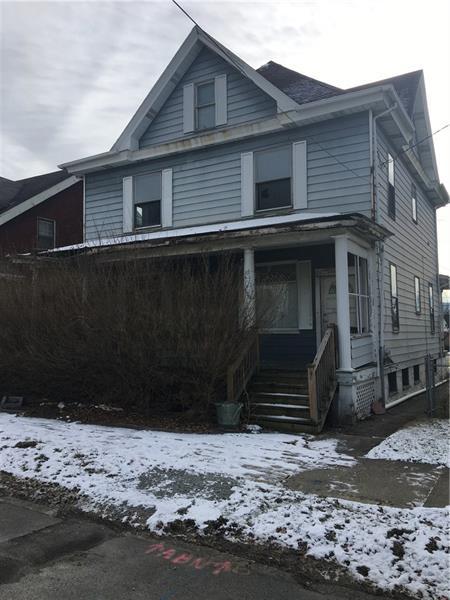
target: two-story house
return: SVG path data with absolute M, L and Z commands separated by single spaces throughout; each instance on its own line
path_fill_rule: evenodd
M 11 180 L 0 176 L 0 255 L 36 252 L 60 246 L 77 243 L 83 241 L 83 183 L 76 177 L 60 170 L 53 172 L 18 180 Z
M 244 302 L 256 308 L 268 298 L 274 305 L 271 320 L 260 333 L 260 384 L 268 383 L 267 389 L 256 395 L 258 422 L 295 428 L 313 423 L 320 428 L 333 393 L 330 344 L 335 338 L 331 324 L 337 324 L 338 355 L 337 374 L 338 389 L 337 410 L 342 420 L 368 416 L 374 401 L 408 394 L 424 381 L 424 355 L 439 355 L 436 208 L 448 203 L 448 195 L 438 178 L 426 102 L 423 73 L 419 71 L 346 90 L 317 81 L 271 62 L 255 70 L 200 29 L 194 28 L 110 151 L 62 165 L 71 173 L 84 178 L 84 243 L 64 250 L 72 252 L 94 247 L 107 248 L 110 256 L 123 256 L 130 247 L 146 256 L 168 256 L 231 251 L 242 255 Z M 309 373 L 309 405 L 295 377 L 314 359 L 314 367 Z

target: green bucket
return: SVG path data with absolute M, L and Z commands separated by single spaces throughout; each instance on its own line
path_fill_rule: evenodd
M 243 403 L 227 402 L 220 403 L 215 404 L 217 412 L 217 419 L 219 426 L 231 428 L 235 428 L 239 426 L 240 418 L 241 411 L 243 407 Z

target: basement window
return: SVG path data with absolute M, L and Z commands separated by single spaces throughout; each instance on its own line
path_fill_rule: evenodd
M 392 395 L 397 393 L 398 392 L 397 383 L 397 376 L 396 372 L 393 372 L 388 374 L 388 387 L 389 395 Z
M 286 146 L 260 151 L 254 154 L 256 210 L 260 211 L 288 207 L 292 206 L 292 192 L 291 188 L 292 170 L 292 151 L 290 146 Z
M 45 250 L 47 249 L 51 249 L 55 247 L 55 221 L 50 219 L 38 218 L 37 221 L 37 248 Z
M 416 384 L 420 383 L 420 365 L 414 365 L 413 370 L 413 374 L 414 384 Z
M 388 179 L 388 214 L 391 219 L 395 220 L 396 216 L 396 209 L 395 186 L 395 164 L 394 159 L 391 154 L 388 153 L 387 157 Z
M 409 387 L 409 368 L 406 368 L 402 369 L 402 388 L 404 389 Z

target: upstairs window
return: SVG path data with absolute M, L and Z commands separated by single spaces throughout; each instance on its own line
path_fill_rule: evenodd
M 434 298 L 434 293 L 433 286 L 430 282 L 428 286 L 429 296 L 429 304 L 430 326 L 430 330 L 431 334 L 435 334 L 435 319 Z
M 394 264 L 390 264 L 390 276 L 391 298 L 391 309 L 392 331 L 395 333 L 399 332 L 399 303 L 398 299 L 397 276 L 397 268 Z
M 133 200 L 134 208 L 134 228 L 140 228 L 161 226 L 161 203 L 162 193 L 161 172 L 157 172 L 149 174 L 140 175 L 133 178 L 134 182 Z
M 286 146 L 257 152 L 254 155 L 256 211 L 261 211 L 292 206 L 292 150 L 290 146 Z
M 214 81 L 198 84 L 195 87 L 195 129 L 200 130 L 209 129 L 215 127 L 216 123 L 215 116 L 216 109 L 215 94 L 215 86 Z
M 395 220 L 396 216 L 396 211 L 395 188 L 395 164 L 394 159 L 391 154 L 388 153 L 387 158 L 388 180 L 388 214 L 391 219 Z
M 420 314 L 421 312 L 421 298 L 420 281 L 419 277 L 415 276 L 414 279 L 414 283 L 415 305 L 415 310 L 416 314 Z
M 51 249 L 55 247 L 55 221 L 50 219 L 38 218 L 37 221 L 37 248 L 45 250 L 47 249 Z
M 351 334 L 358 335 L 366 334 L 370 332 L 370 302 L 368 276 L 368 266 L 367 259 L 361 257 L 354 254 L 348 253 L 349 293 L 350 319 L 350 328 Z
M 412 183 L 411 190 L 411 203 L 412 219 L 417 225 L 417 197 L 416 186 Z

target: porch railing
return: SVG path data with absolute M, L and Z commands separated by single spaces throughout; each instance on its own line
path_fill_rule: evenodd
M 319 432 L 322 428 L 337 386 L 337 379 L 336 375 L 337 363 L 337 329 L 336 325 L 329 325 L 320 344 L 313 362 L 308 367 L 308 388 L 310 415 L 311 419 L 319 426 Z
M 259 366 L 259 343 L 258 334 L 256 333 L 243 348 L 235 361 L 228 367 L 227 374 L 227 401 L 232 402 L 237 402 L 244 391 L 249 381 Z

